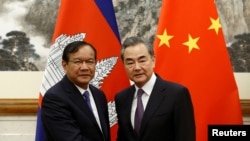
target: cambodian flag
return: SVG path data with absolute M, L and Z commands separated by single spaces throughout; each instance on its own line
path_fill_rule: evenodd
M 61 58 L 64 47 L 69 43 L 76 40 L 85 40 L 93 44 L 96 48 L 98 52 L 95 78 L 90 82 L 94 85 L 104 91 L 107 97 L 108 101 L 111 130 L 112 141 L 116 139 L 117 121 L 114 100 L 114 94 L 126 87 L 130 85 L 129 80 L 125 73 L 120 56 L 120 51 L 121 47 L 119 34 L 113 6 L 112 0 L 61 0 L 58 16 L 52 40 L 52 44 L 42 82 L 39 95 L 39 105 L 37 117 L 36 141 L 44 141 L 41 117 L 41 107 L 42 99 L 47 90 L 61 79 L 64 74 L 63 68 L 61 66 Z

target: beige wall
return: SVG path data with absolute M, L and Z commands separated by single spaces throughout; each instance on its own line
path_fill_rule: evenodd
M 43 74 L 43 72 L 25 72 L 18 71 L 20 72 L 12 71 L 14 72 L 9 71 L 5 72 L 3 71 L 1 72 L 0 73 L 0 98 L 38 98 L 39 91 L 42 80 Z
M 42 80 L 43 74 L 43 72 L 0 72 L 0 88 L 1 86 L 0 93 L 0 98 L 38 98 L 39 91 Z M 250 99 L 250 73 L 235 73 L 235 77 L 239 91 L 240 97 L 240 99 Z

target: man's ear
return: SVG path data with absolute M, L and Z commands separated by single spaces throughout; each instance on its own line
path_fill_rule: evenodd
M 66 73 L 67 62 L 63 60 L 62 59 L 62 63 L 61 64 L 63 68 L 65 73 Z
M 154 64 L 153 67 L 154 69 L 156 62 L 156 56 L 155 55 L 151 57 Z

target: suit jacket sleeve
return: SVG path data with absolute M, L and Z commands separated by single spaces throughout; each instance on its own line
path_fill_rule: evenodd
M 174 112 L 174 124 L 176 128 L 174 129 L 175 131 L 176 137 L 177 141 L 195 141 L 195 130 L 196 132 L 195 125 L 194 114 L 193 107 L 189 91 L 185 88 L 181 90 L 180 95 L 177 100 L 175 105 Z
M 74 120 L 72 116 L 69 108 L 64 99 L 61 98 L 54 94 L 46 93 L 43 99 L 42 104 L 42 116 L 45 132 L 47 132 L 47 139 L 50 140 L 50 139 L 64 141 L 74 140 L 75 141 L 82 141 L 85 139 L 84 138 L 81 133 L 80 129 L 77 124 Z

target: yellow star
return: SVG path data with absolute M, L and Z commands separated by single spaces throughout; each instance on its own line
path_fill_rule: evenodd
M 193 49 L 199 49 L 198 45 L 197 44 L 197 43 L 199 39 L 199 37 L 195 38 L 192 38 L 192 37 L 189 33 L 188 37 L 188 41 L 183 43 L 184 45 L 188 46 L 189 52 L 189 54 L 192 50 Z
M 209 31 L 211 29 L 215 30 L 216 34 L 218 35 L 219 28 L 221 28 L 221 25 L 219 21 L 219 16 L 216 20 L 212 18 L 210 18 L 211 24 L 209 28 L 208 27 Z
M 167 34 L 167 32 L 165 28 L 164 31 L 162 35 L 158 35 L 156 36 L 160 39 L 160 43 L 159 47 L 164 44 L 169 47 L 170 47 L 169 42 L 170 39 L 174 37 L 172 36 Z

